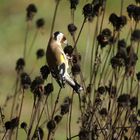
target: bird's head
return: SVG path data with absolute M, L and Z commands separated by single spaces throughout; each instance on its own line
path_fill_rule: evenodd
M 68 45 L 67 39 L 66 38 L 64 34 L 58 31 L 53 34 L 53 39 L 59 43 L 62 44 Z

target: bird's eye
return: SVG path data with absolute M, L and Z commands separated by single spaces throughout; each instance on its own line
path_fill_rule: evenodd
M 62 41 L 63 42 L 67 39 L 65 38 L 67 37 L 63 36 Z

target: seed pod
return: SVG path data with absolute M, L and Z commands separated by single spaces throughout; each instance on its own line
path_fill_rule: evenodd
M 68 30 L 72 36 L 73 34 L 74 36 L 75 31 L 76 33 L 77 27 L 73 24 L 74 23 L 68 25 Z
M 17 72 L 22 71 L 24 69 L 25 63 L 24 59 L 23 58 L 19 58 L 16 63 L 16 68 L 15 68 Z
M 26 73 L 22 73 L 21 76 L 21 84 L 23 88 L 24 89 L 28 89 L 31 84 L 31 80 L 28 74 Z
M 55 121 L 53 120 L 51 120 L 47 123 L 47 127 L 50 132 L 54 130 L 56 127 Z
M 45 65 L 40 68 L 40 72 L 44 80 L 48 79 L 47 78 L 50 73 L 49 67 L 46 65 Z
M 45 54 L 44 49 L 38 49 L 36 53 L 37 59 L 38 59 L 42 58 Z
M 27 21 L 30 20 L 32 20 L 35 14 L 36 12 L 37 14 L 37 9 L 35 5 L 33 4 L 29 4 L 27 8 L 26 7 L 27 14 L 26 15 Z
M 45 23 L 44 19 L 43 18 L 39 18 L 36 22 L 36 26 L 38 30 L 39 29 L 43 27 Z
M 20 126 L 22 129 L 26 129 L 27 127 L 27 123 L 26 122 L 22 122 Z
M 53 87 L 53 84 L 52 83 L 48 83 L 44 88 L 44 94 L 46 95 L 50 95 L 51 91 L 52 93 L 54 89 Z

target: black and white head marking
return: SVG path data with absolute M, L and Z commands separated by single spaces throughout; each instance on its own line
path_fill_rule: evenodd
M 67 44 L 67 42 L 66 38 L 63 33 L 62 33 L 58 31 L 56 31 L 53 35 L 54 40 L 58 41 L 56 42 Z

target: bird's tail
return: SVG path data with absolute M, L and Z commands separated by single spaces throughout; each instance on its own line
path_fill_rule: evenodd
M 66 83 L 68 83 L 73 89 L 75 91 L 78 93 L 80 93 L 83 89 L 84 88 L 75 81 L 67 74 L 66 73 L 65 78 Z

